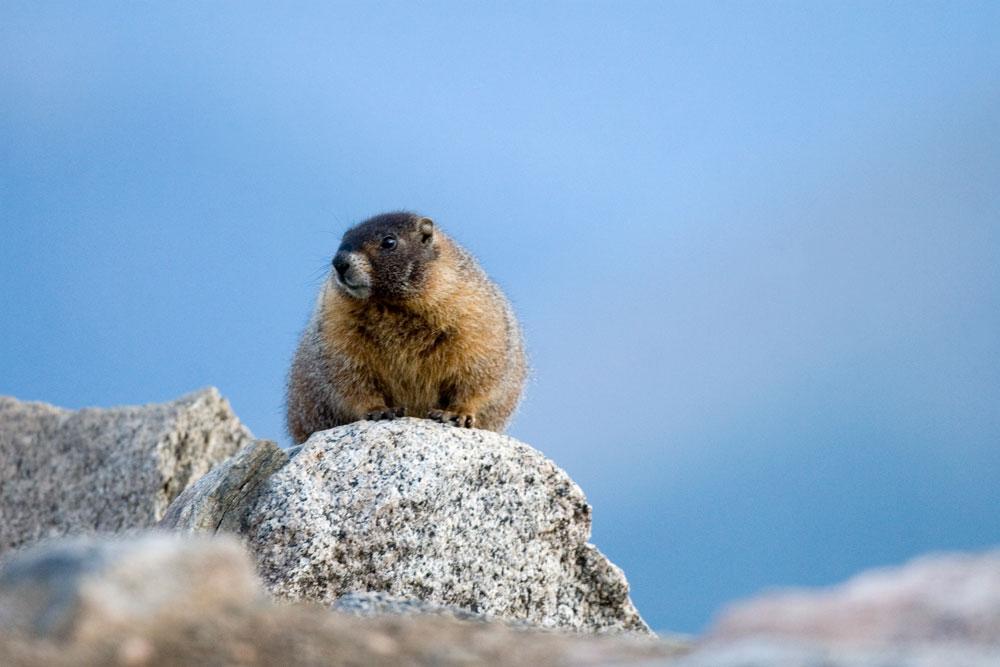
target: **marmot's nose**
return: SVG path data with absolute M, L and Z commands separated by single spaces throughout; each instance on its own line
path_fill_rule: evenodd
M 338 251 L 333 260 L 333 266 L 341 280 L 343 280 L 346 272 L 350 268 L 350 264 L 345 253 L 339 253 Z

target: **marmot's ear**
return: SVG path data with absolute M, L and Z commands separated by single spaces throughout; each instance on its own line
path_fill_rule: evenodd
M 424 243 L 428 243 L 433 239 L 434 222 L 429 218 L 423 217 L 418 222 L 418 228 L 421 235 L 421 241 Z

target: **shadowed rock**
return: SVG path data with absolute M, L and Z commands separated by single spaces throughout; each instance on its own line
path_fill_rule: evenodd
M 115 531 L 150 526 L 161 518 L 170 502 L 190 483 L 253 439 L 215 388 L 209 388 L 164 404 L 70 411 L 42 403 L 23 402 L 0 396 L 0 553 L 45 537 L 97 531 Z
M 192 531 L 238 531 L 242 517 L 249 501 L 267 478 L 289 460 L 288 454 L 271 441 L 259 440 L 252 442 L 190 486 L 169 506 L 159 526 L 163 528 Z
M 495 620 L 484 614 L 477 614 L 466 609 L 430 603 L 419 599 L 394 596 L 379 592 L 366 592 L 362 593 L 350 593 L 340 597 L 332 606 L 334 610 L 366 618 L 390 615 L 440 615 L 466 621 L 488 622 Z

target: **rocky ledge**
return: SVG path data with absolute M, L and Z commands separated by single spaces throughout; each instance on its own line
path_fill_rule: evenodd
M 192 664 L 288 665 L 661 665 L 672 667 L 990 667 L 1000 664 L 1000 552 L 927 556 L 901 568 L 874 571 L 825 590 L 779 592 L 729 607 L 704 638 L 683 642 L 654 639 L 630 600 L 625 575 L 589 543 L 591 510 L 581 491 L 562 470 L 530 446 L 491 432 L 457 429 L 419 420 L 360 422 L 318 434 L 292 451 L 251 437 L 215 390 L 205 390 L 168 404 L 77 412 L 0 397 L 0 665 L 159 665 Z

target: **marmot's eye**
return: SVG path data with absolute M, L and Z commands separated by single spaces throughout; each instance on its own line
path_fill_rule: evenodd
M 391 249 L 395 248 L 397 244 L 397 240 L 392 236 L 387 236 L 382 239 L 380 246 L 384 249 Z

